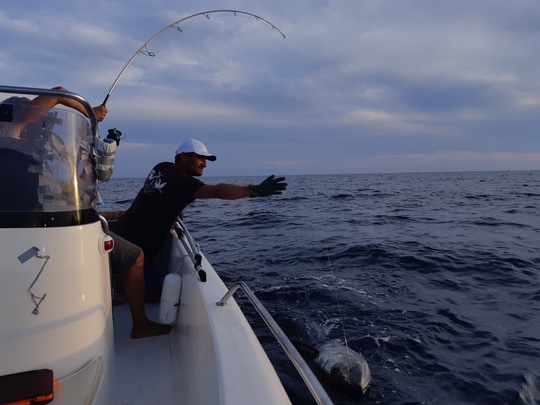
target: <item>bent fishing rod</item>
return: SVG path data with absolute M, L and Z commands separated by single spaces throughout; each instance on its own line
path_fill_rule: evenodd
M 235 15 L 240 14 L 248 15 L 266 23 L 276 30 L 285 38 L 285 34 L 273 24 L 267 20 L 257 15 L 251 13 L 238 10 L 228 9 L 221 9 L 217 10 L 213 10 L 205 11 L 193 14 L 175 21 L 159 31 L 144 43 L 129 60 L 122 69 L 114 81 L 105 98 L 102 104 L 104 107 L 122 75 L 139 54 L 143 53 L 148 56 L 155 57 L 154 53 L 148 50 L 147 46 L 161 34 L 170 28 L 175 28 L 177 31 L 182 32 L 182 28 L 177 24 L 192 18 L 203 15 L 208 19 L 210 19 L 210 14 L 217 13 L 231 13 Z

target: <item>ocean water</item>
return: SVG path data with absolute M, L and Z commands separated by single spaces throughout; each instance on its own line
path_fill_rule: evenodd
M 335 404 L 540 404 L 540 171 L 509 172 L 487 172 L 287 176 L 289 187 L 283 196 L 232 201 L 198 200 L 185 210 L 185 223 L 227 285 L 246 281 L 291 339 L 315 346 L 326 340 L 339 339 L 363 355 L 369 364 L 373 380 L 364 396 L 356 396 L 322 380 Z M 235 295 L 274 362 L 294 404 L 314 403 L 294 368 L 286 362 L 286 356 L 240 292 Z M 101 186 L 106 209 L 126 209 L 142 184 L 143 179 L 115 179 Z M 228 182 L 241 184 L 258 183 L 263 177 L 203 178 L 207 183 Z

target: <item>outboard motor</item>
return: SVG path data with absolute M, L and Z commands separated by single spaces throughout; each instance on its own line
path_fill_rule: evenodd
M 2 191 L 0 201 L 0 403 L 23 401 L 46 403 L 54 399 L 54 404 L 110 403 L 112 367 L 114 351 L 109 263 L 108 251 L 113 248 L 104 223 L 94 208 L 97 197 L 97 181 L 94 169 L 93 146 L 97 135 L 97 122 L 92 109 L 85 99 L 73 93 L 50 90 L 0 86 L 0 186 Z M 75 111 L 64 107 L 38 111 L 28 101 L 35 96 L 61 95 L 81 102 L 92 121 Z M 38 118 L 21 126 L 21 119 L 29 116 Z

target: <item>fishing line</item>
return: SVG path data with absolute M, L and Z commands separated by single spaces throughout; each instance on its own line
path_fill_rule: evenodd
M 182 32 L 182 28 L 178 25 L 182 22 L 198 16 L 204 16 L 208 19 L 210 19 L 210 14 L 217 13 L 231 13 L 234 15 L 241 14 L 250 16 L 271 26 L 273 30 L 277 30 L 285 39 L 285 34 L 271 22 L 255 14 L 238 10 L 228 9 L 221 9 L 217 10 L 212 10 L 196 13 L 177 20 L 161 29 L 143 44 L 134 54 L 125 65 L 120 72 L 112 84 L 102 104 L 105 106 L 109 98 L 123 74 L 137 56 L 141 54 L 152 57 L 155 57 L 156 54 L 148 49 L 148 45 L 164 32 L 171 28 L 175 28 L 178 32 Z
M 322 212 L 322 210 L 318 196 L 319 191 L 315 185 L 313 167 L 312 163 L 307 165 L 310 172 L 309 177 L 314 196 L 315 208 L 319 221 L 323 239 L 324 253 L 325 251 L 328 266 L 330 270 L 332 283 L 332 288 L 335 296 L 342 333 L 345 347 L 349 348 L 348 341 L 346 334 L 343 318 L 343 313 L 336 282 L 336 277 L 334 271 L 334 267 L 330 256 L 326 234 Z M 305 129 L 301 124 L 300 129 L 304 143 L 305 150 L 307 150 L 307 141 Z M 297 92 L 295 94 L 295 98 L 298 105 L 300 105 Z

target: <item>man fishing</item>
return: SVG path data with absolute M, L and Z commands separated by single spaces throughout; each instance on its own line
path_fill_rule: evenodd
M 119 220 L 115 232 L 131 242 L 142 248 L 147 262 L 151 266 L 151 259 L 157 255 L 173 224 L 184 208 L 196 199 L 207 199 L 214 198 L 228 200 L 252 197 L 262 197 L 281 194 L 288 187 L 284 177 L 270 176 L 258 185 L 240 185 L 223 183 L 212 185 L 206 184 L 196 178 L 202 175 L 208 161 L 216 161 L 216 156 L 208 152 L 207 148 L 201 141 L 194 139 L 188 139 L 180 144 L 176 151 L 175 162 L 161 162 L 152 169 L 140 191 L 130 207 Z M 160 284 L 154 273 L 154 289 L 159 289 Z M 152 281 L 147 278 L 147 283 Z

